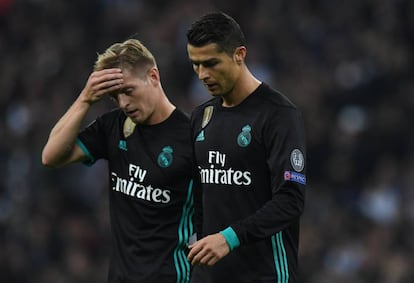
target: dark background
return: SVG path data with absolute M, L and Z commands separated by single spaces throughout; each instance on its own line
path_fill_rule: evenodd
M 64 283 L 75 282 L 96 283 L 105 281 L 108 263 L 109 241 L 106 163 L 101 161 L 91 168 L 78 164 L 61 169 L 49 169 L 41 166 L 41 151 L 53 126 L 75 99 L 85 84 L 98 52 L 102 52 L 115 41 L 121 41 L 135 33 L 157 57 L 164 88 L 172 101 L 187 112 L 209 97 L 194 75 L 186 53 L 185 30 L 195 18 L 206 12 L 219 9 L 228 13 L 238 20 L 248 39 L 247 62 L 254 74 L 291 98 L 304 113 L 308 143 L 308 179 L 306 208 L 302 222 L 300 253 L 300 283 L 350 282 L 403 283 L 414 282 L 414 230 L 414 189 L 413 121 L 414 99 L 413 90 L 414 0 L 320 0 L 194 1 L 70 0 L 0 0 L 0 283 Z M 106 100 L 94 106 L 85 124 L 113 106 Z

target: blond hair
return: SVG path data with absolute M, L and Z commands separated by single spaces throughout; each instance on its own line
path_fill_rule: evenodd
M 156 67 L 156 60 L 152 54 L 139 40 L 135 39 L 129 39 L 121 43 L 116 43 L 107 48 L 103 54 L 99 54 L 94 66 L 94 71 L 97 71 L 110 68 L 119 68 L 123 69 L 125 68 L 136 73 L 140 73 L 144 74 L 148 69 L 152 67 Z

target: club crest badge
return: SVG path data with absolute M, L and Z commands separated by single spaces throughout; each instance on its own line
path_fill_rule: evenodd
M 294 149 L 291 153 L 290 157 L 290 161 L 292 166 L 295 171 L 300 172 L 304 169 L 305 162 L 303 154 L 299 149 Z
M 210 121 L 212 117 L 214 107 L 212 106 L 207 106 L 204 110 L 203 118 L 201 127 L 204 128 L 205 128 Z
M 242 132 L 239 134 L 237 138 L 237 142 L 240 147 L 246 147 L 250 144 L 251 140 L 251 129 L 250 125 L 247 125 L 242 128 Z
M 123 128 L 123 133 L 125 138 L 126 138 L 132 134 L 135 128 L 136 125 L 128 116 L 124 123 Z
M 173 149 L 169 146 L 167 146 L 163 148 L 161 153 L 158 156 L 157 161 L 159 166 L 163 168 L 167 168 L 168 167 L 172 164 L 173 158 Z

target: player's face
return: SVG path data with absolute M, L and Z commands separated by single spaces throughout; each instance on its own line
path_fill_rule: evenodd
M 117 104 L 132 121 L 138 124 L 151 124 L 153 115 L 156 109 L 157 101 L 157 95 L 158 77 L 154 77 L 150 74 L 155 70 L 153 69 L 149 70 L 145 77 L 141 77 L 135 74 L 128 69 L 124 69 L 123 72 L 124 86 L 121 91 L 111 96 Z
M 196 47 L 189 44 L 187 46 L 188 55 L 194 70 L 198 77 L 203 83 L 210 94 L 214 96 L 224 96 L 231 93 L 237 81 L 240 71 L 240 65 L 236 63 L 233 57 L 222 51 L 220 52 L 217 44 L 213 43 L 200 47 Z

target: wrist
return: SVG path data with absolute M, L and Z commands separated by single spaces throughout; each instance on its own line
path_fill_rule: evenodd
M 93 103 L 93 102 L 87 99 L 81 95 L 80 95 L 75 102 L 76 103 L 78 108 L 81 109 L 89 109 Z
M 233 229 L 234 228 L 228 227 L 227 228 L 221 231 L 220 232 L 220 233 L 225 239 L 230 250 L 231 251 L 240 246 L 240 242 L 237 235 Z

